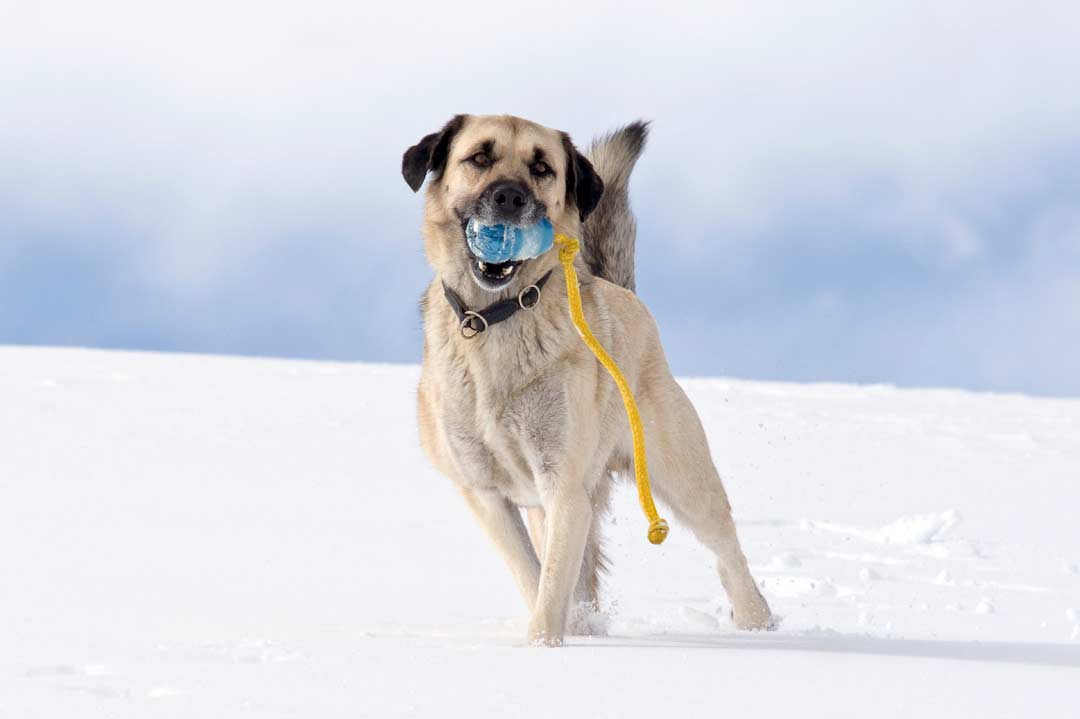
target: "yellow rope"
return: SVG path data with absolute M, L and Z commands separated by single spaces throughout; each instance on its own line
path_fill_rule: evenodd
M 579 241 L 560 233 L 555 235 L 555 241 L 559 246 L 559 257 L 565 272 L 569 309 L 572 320 L 583 340 L 614 380 L 621 394 L 633 437 L 633 459 L 640 504 L 650 523 L 647 539 L 653 544 L 661 544 L 667 536 L 669 530 L 667 522 L 658 515 L 652 496 L 648 472 L 643 428 L 634 397 L 624 376 L 612 358 L 592 333 L 584 317 L 577 276 L 573 264 L 574 258 L 580 248 Z

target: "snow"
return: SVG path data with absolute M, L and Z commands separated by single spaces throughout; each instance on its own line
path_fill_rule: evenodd
M 413 418 L 417 367 L 0 347 L 0 717 L 335 717 L 394 716 L 546 717 L 837 716 L 908 717 L 1075 716 L 1080 684 L 1080 528 L 1080 400 L 867 386 L 778 384 L 718 379 L 685 379 L 733 501 L 746 554 L 782 625 L 772 633 L 736 632 L 709 555 L 677 524 L 663 547 L 649 545 L 631 487 L 621 490 L 607 530 L 615 565 L 607 584 L 606 638 L 573 637 L 562 650 L 525 647 L 526 614 L 512 581 L 447 480 L 430 469 L 419 450 Z

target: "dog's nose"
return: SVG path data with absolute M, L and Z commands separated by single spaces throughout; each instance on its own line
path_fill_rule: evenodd
M 530 197 L 527 189 L 518 183 L 511 181 L 502 181 L 491 187 L 491 198 L 497 214 L 503 219 L 511 220 L 520 218 L 529 203 Z

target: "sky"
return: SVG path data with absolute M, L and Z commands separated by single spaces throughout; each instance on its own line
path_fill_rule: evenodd
M 392 362 L 418 362 L 422 343 L 417 301 L 430 277 L 419 235 L 422 195 L 413 195 L 400 176 L 401 152 L 456 113 L 512 113 L 570 132 L 578 144 L 633 119 L 652 120 L 651 142 L 632 179 L 631 200 L 639 218 L 637 291 L 656 316 L 670 361 L 676 373 L 796 381 L 841 381 L 1080 396 L 1080 4 L 1064 2 L 823 2 L 796 8 L 784 2 L 636 3 L 559 2 L 516 7 L 500 3 L 213 2 L 0 2 L 0 344 L 60 345 Z

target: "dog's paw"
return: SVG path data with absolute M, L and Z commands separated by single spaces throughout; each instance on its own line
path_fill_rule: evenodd
M 527 641 L 531 646 L 542 647 L 558 647 L 563 645 L 564 633 L 562 623 L 553 621 L 541 614 L 533 617 L 530 623 L 527 635 Z
M 535 632 L 530 629 L 527 640 L 531 647 L 549 647 L 551 648 L 563 646 L 563 636 L 551 634 L 544 632 Z
M 764 604 L 763 608 L 759 607 L 745 613 L 731 612 L 731 619 L 737 629 L 748 631 L 774 631 L 779 627 L 780 621 L 779 617 L 771 613 L 768 606 Z

